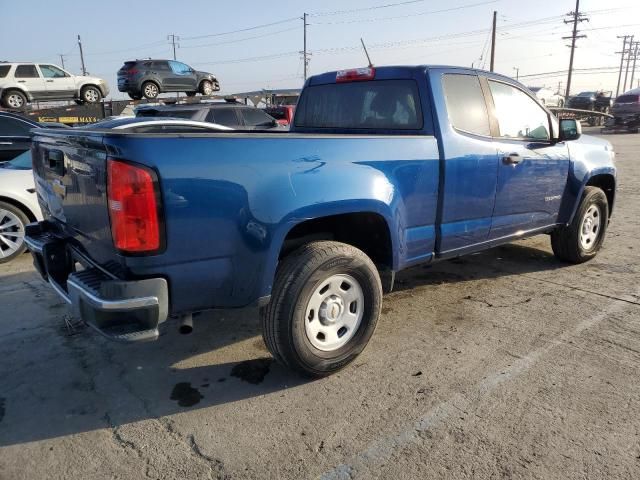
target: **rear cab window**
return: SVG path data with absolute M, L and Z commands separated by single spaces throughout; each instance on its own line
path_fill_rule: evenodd
M 0 65 L 0 78 L 5 78 L 8 74 L 10 70 L 11 66 L 9 65 Z
M 479 79 L 476 75 L 468 74 L 445 74 L 442 81 L 449 120 L 452 126 L 457 130 L 464 132 L 482 136 L 491 136 L 487 107 Z
M 392 79 L 388 80 L 374 80 L 332 84 L 310 85 L 305 88 L 298 103 L 294 122 L 295 128 L 312 129 L 328 129 L 344 131 L 396 131 L 408 133 L 415 133 L 423 128 L 423 116 L 417 82 L 413 79 Z

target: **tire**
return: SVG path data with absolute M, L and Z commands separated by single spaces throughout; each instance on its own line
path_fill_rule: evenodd
M 133 100 L 140 100 L 142 99 L 142 95 L 138 94 L 128 93 L 128 96 Z
M 185 92 L 186 96 L 189 97 L 193 97 L 198 93 L 196 92 Z
M 160 89 L 156 83 L 151 81 L 147 81 L 142 84 L 142 89 L 141 89 L 143 97 L 150 99 L 156 99 L 160 93 Z
M 571 224 L 555 230 L 551 233 L 551 243 L 554 254 L 558 259 L 575 264 L 583 263 L 595 257 L 603 244 L 608 224 L 608 201 L 604 192 L 597 187 L 586 186 L 580 204 Z M 594 229 L 597 222 L 597 231 Z M 591 220 L 587 220 L 590 216 Z
M 200 87 L 199 90 L 202 95 L 206 95 L 207 96 L 212 94 L 213 92 L 213 86 L 212 82 L 208 80 L 205 80 L 200 83 Z
M 14 90 L 7 90 L 2 97 L 2 102 L 3 106 L 7 108 L 19 110 L 25 108 L 28 100 L 25 94 L 18 90 L 12 89 Z
M 90 104 L 99 103 L 102 98 L 102 94 L 100 90 L 94 86 L 90 85 L 82 88 L 80 94 L 80 100 L 84 103 Z
M 20 208 L 8 203 L 0 202 L 0 264 L 9 262 L 23 253 L 26 249 L 26 245 L 24 238 L 25 227 L 30 221 L 26 214 Z
M 378 272 L 372 261 L 360 250 L 350 245 L 331 241 L 317 241 L 304 245 L 284 258 L 277 271 L 270 303 L 260 310 L 263 337 L 266 345 L 276 360 L 288 367 L 310 377 L 321 377 L 334 373 L 349 364 L 363 351 L 374 331 L 380 314 L 382 299 L 382 287 Z

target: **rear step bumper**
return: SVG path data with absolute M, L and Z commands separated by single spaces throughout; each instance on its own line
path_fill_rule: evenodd
M 56 235 L 47 221 L 27 225 L 25 240 L 32 254 L 36 268 L 42 276 L 62 298 L 72 306 L 74 314 L 100 333 L 113 340 L 124 342 L 136 342 L 154 340 L 159 337 L 158 326 L 168 318 L 168 289 L 166 279 L 156 278 L 128 281 L 121 280 L 97 265 L 65 239 Z M 82 266 L 82 271 L 75 268 L 78 264 Z

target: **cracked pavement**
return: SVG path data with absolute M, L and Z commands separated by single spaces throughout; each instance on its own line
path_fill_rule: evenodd
M 272 362 L 261 339 L 256 310 L 208 312 L 196 318 L 193 335 L 179 336 L 176 323 L 167 324 L 158 342 L 136 345 L 113 344 L 71 321 L 64 303 L 37 277 L 27 255 L 0 269 L 0 479 L 69 479 L 376 478 L 493 478 L 634 479 L 640 477 L 640 238 L 640 135 L 606 135 L 616 148 L 619 171 L 618 200 L 603 251 L 594 261 L 574 267 L 555 261 L 546 235 L 516 242 L 489 251 L 400 273 L 396 291 L 384 297 L 383 314 L 371 343 L 354 364 L 334 376 L 314 382 L 303 379 Z

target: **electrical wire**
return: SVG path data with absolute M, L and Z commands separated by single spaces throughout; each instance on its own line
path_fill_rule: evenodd
M 442 9 L 415 13 L 396 16 L 379 17 L 366 19 L 358 19 L 329 22 L 314 22 L 310 25 L 336 25 L 343 24 L 364 23 L 368 23 L 380 21 L 385 21 L 416 17 L 418 16 L 442 13 L 486 5 L 498 2 L 500 0 L 489 0 L 480 2 Z
M 204 38 L 208 38 L 222 36 L 237 33 L 249 31 L 276 25 L 287 23 L 293 21 L 299 21 L 301 17 L 290 17 L 292 18 L 285 19 L 278 21 L 254 26 L 230 31 L 217 33 L 186 37 L 181 37 L 181 41 L 185 41 Z
M 290 28 L 264 34 L 247 37 L 240 39 L 233 40 L 213 43 L 194 45 L 181 46 L 180 49 L 186 49 L 206 47 L 214 46 L 225 45 L 243 42 L 249 40 L 271 36 L 295 30 L 300 30 L 303 26 L 298 26 Z

